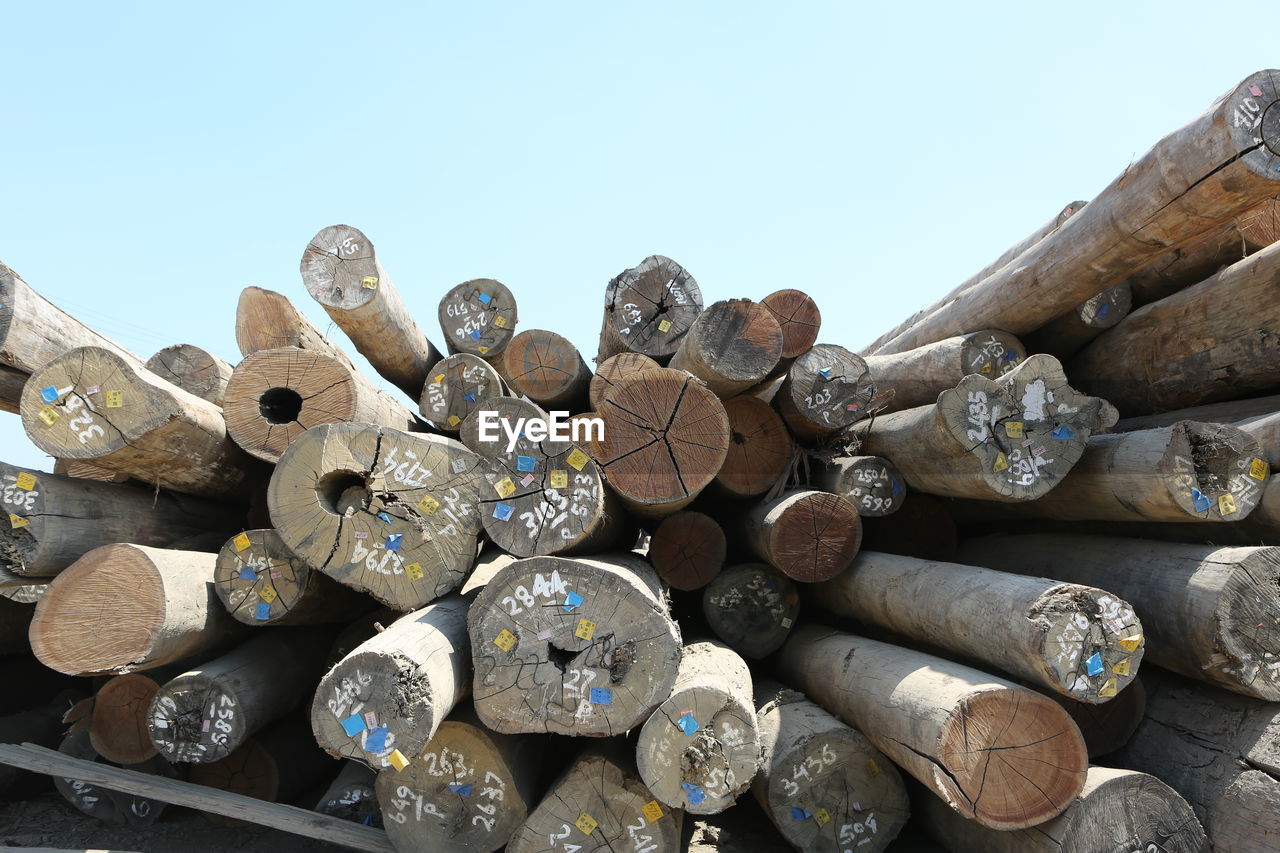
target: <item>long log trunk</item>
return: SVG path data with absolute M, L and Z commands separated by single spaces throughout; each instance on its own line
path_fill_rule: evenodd
M 892 514 L 901 508 L 906 495 L 905 482 L 897 468 L 890 460 L 875 456 L 810 454 L 811 467 L 810 482 L 815 488 L 842 496 L 852 504 L 861 518 L 877 518 Z
M 475 670 L 473 688 L 477 713 L 488 727 L 502 733 L 550 732 L 580 736 L 609 736 L 638 726 L 670 693 L 681 653 L 679 629 L 668 614 L 659 579 L 648 565 L 631 556 L 585 559 L 536 557 L 505 564 L 479 593 L 467 619 Z
M 717 637 L 743 656 L 755 659 L 766 657 L 782 647 L 799 615 L 799 594 L 793 581 L 784 574 L 764 564 L 748 563 L 728 567 L 707 585 L 702 598 L 703 613 L 710 627 Z
M 1280 395 L 1267 396 L 1226 401 L 1155 414 L 1119 419 L 1111 431 L 1124 432 L 1168 426 L 1184 420 L 1229 424 L 1241 427 L 1257 419 L 1280 413 Z
M 774 370 L 781 358 L 783 342 L 782 331 L 772 312 L 760 304 L 744 299 L 716 302 L 701 313 L 694 322 L 669 363 L 669 367 L 687 371 L 702 380 L 712 392 L 724 400 L 758 384 Z
M 370 826 L 383 827 L 383 822 L 375 788 L 376 775 L 370 768 L 357 762 L 345 761 L 333 781 L 321 796 L 315 808 L 316 812 Z
M 441 355 L 419 328 L 378 259 L 372 242 L 356 228 L 345 225 L 328 226 L 313 237 L 302 257 L 300 269 L 304 285 L 380 375 L 411 398 L 417 398 L 427 378 L 429 367 L 441 359 Z
M 353 370 L 357 369 L 350 358 L 309 321 L 282 293 L 251 286 L 242 291 L 237 305 L 235 334 L 241 354 L 246 357 L 262 350 L 292 347 L 316 352 L 341 362 Z
M 1134 680 L 1112 700 L 1102 704 L 1094 704 L 1079 702 L 1057 694 L 1052 695 L 1067 711 L 1080 730 L 1091 760 L 1114 753 L 1128 743 L 1143 718 L 1146 706 L 1146 694 L 1142 678 Z
M 1081 535 L 1032 535 L 974 539 L 961 546 L 960 555 L 965 562 L 1016 572 L 1035 573 L 1085 585 L 1101 585 L 1131 603 L 1142 614 L 1147 640 L 1146 656 L 1151 663 L 1243 694 L 1280 702 L 1280 625 L 1273 616 L 1280 611 L 1280 549 L 1267 547 L 1214 547 Z
M 611 356 L 625 352 L 638 352 L 664 364 L 672 357 L 703 307 L 702 294 L 694 278 L 676 262 L 662 255 L 646 257 L 638 266 L 626 270 L 610 281 L 606 289 L 604 315 L 596 360 L 598 364 Z
M 726 457 L 714 479 L 716 492 L 730 498 L 749 498 L 765 494 L 787 474 L 793 460 L 795 446 L 780 415 L 766 402 L 756 397 L 743 395 L 723 402 L 728 421 L 730 440 Z
M 846 498 L 826 492 L 809 490 L 787 491 L 775 499 L 760 502 L 742 517 L 742 528 L 745 541 L 757 556 L 795 580 L 806 582 L 816 582 L 829 579 L 845 569 L 857 553 L 861 542 L 861 523 L 856 510 Z
M 403 612 L 417 608 L 457 587 L 475 560 L 481 523 L 477 511 L 483 461 L 454 440 L 361 424 L 331 424 L 312 428 L 293 442 L 281 457 L 267 491 L 271 519 L 284 544 L 310 566 Z
M 551 331 L 535 329 L 521 332 L 512 339 L 503 353 L 503 374 L 512 389 L 549 410 L 561 410 L 573 413 L 584 411 L 588 405 L 591 371 L 574 345 L 565 338 Z
M 1011 830 L 1042 824 L 1068 807 L 1085 782 L 1087 751 L 1075 725 L 1060 705 L 1034 692 L 950 661 L 814 626 L 797 628 L 777 659 L 777 672 L 818 703 L 864 733 L 872 743 L 961 814 L 994 829 Z
M 769 681 L 757 683 L 754 696 L 762 756 L 761 770 L 753 784 L 753 793 L 779 832 L 797 849 L 817 853 L 840 853 L 851 848 L 868 853 L 880 853 L 897 837 L 908 817 L 909 805 L 902 779 L 893 764 L 862 735 L 798 693 Z
M 982 569 L 970 566 L 863 551 L 846 572 L 814 589 L 811 602 L 833 613 L 888 630 L 916 642 L 953 652 L 1073 699 L 1093 704 L 1107 702 L 1135 678 L 1144 652 L 1130 638 L 1142 636 L 1142 626 L 1130 603 L 1096 587 Z
M 653 359 L 640 353 L 625 352 L 609 357 L 599 364 L 589 383 L 589 403 L 592 410 L 598 410 L 602 404 L 605 395 L 616 383 L 633 374 L 661 366 Z
M 72 675 L 119 673 L 150 669 L 232 643 L 250 630 L 227 614 L 213 591 L 215 554 L 168 550 L 125 544 L 112 544 L 93 549 L 56 577 L 38 602 L 30 630 L 31 646 L 37 657 L 49 668 Z
M 83 459 L 101 467 L 123 472 L 141 481 L 177 491 L 243 503 L 252 484 L 264 475 L 263 467 L 245 454 L 228 436 L 221 408 L 173 385 L 141 366 L 105 349 L 86 347 L 65 352 L 34 373 L 22 396 L 23 426 L 36 446 L 58 459 Z
M 446 357 L 434 365 L 419 397 L 419 412 L 439 430 L 456 433 L 465 419 L 473 412 L 485 407 L 492 398 L 509 395 L 505 384 L 495 367 L 478 356 L 467 353 L 459 353 Z
M 205 350 L 190 344 L 176 344 L 160 350 L 145 363 L 145 367 L 166 381 L 217 406 L 222 406 L 227 384 L 231 377 L 233 366 Z
M 892 391 L 892 395 L 884 404 L 883 412 L 892 412 L 936 403 L 940 393 L 956 386 L 965 376 L 973 374 L 995 379 L 1008 373 L 1027 357 L 1028 350 L 1017 337 L 997 329 L 987 329 L 953 337 L 899 353 L 866 356 L 864 360 L 878 392 Z
M 651 534 L 647 558 L 664 582 L 673 588 L 688 591 L 702 588 L 714 579 L 724 565 L 727 551 L 727 542 L 724 530 L 714 519 L 702 512 L 682 511 L 669 516 L 661 521 Z
M 1008 501 L 1027 501 L 1042 497 L 1054 487 L 1078 461 L 1092 433 L 1115 422 L 1116 412 L 1103 400 L 1082 395 L 1069 385 L 1060 364 L 1050 356 L 1034 355 L 997 381 L 978 375 L 967 375 L 955 388 L 942 393 L 935 404 L 878 417 L 856 428 L 862 453 L 892 458 L 912 489 L 938 495 Z
M 929 494 L 914 494 L 900 505 L 899 511 L 891 515 L 864 519 L 862 549 L 916 557 L 922 559 L 950 561 L 954 559 L 958 542 L 958 532 L 946 502 Z
M 81 812 L 107 824 L 134 826 L 148 826 L 154 824 L 165 810 L 167 804 L 163 801 L 116 791 L 79 780 L 55 776 L 54 786 L 65 800 Z M 101 757 L 92 744 L 87 731 L 69 733 L 58 747 L 59 751 L 73 757 L 97 762 Z M 180 774 L 163 759 L 155 756 L 143 762 L 131 765 L 128 769 L 169 778 L 177 778 Z
M 1128 315 L 1132 306 L 1132 293 L 1128 282 L 1122 282 L 1093 297 L 1037 330 L 1023 337 L 1028 352 L 1050 353 L 1061 360 L 1074 354 L 1107 330 L 1114 327 Z
M 472 354 L 485 359 L 494 359 L 501 355 L 510 341 L 518 322 L 517 303 L 511 291 L 500 282 L 490 279 L 473 279 L 454 286 L 441 298 L 438 308 L 438 318 L 449 352 L 456 354 Z
M 771 401 L 797 440 L 809 444 L 821 443 L 869 414 L 869 404 L 876 393 L 876 383 L 863 359 L 840 346 L 819 343 L 793 361 Z

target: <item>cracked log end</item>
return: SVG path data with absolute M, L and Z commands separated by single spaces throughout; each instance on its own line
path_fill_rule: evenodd
M 959 350 L 960 362 L 960 376 L 974 374 L 994 379 L 1010 372 L 1027 357 L 1027 351 L 1020 339 L 1011 333 L 996 329 L 986 329 L 962 336 L 963 342 Z
M 311 296 L 323 306 L 346 311 L 356 309 L 370 302 L 376 294 L 381 274 L 372 242 L 358 229 L 347 225 L 334 225 L 323 229 L 313 237 L 303 255 L 300 266 L 303 282 Z
M 656 255 L 648 257 L 635 267 L 626 270 L 610 281 L 606 289 L 606 305 L 596 360 L 599 364 L 610 356 L 625 352 L 638 352 L 665 363 L 678 349 L 684 337 L 702 310 L 702 295 L 694 278 L 679 264 L 667 257 Z
M 1210 521 L 1237 521 L 1247 517 L 1261 499 L 1268 472 L 1263 453 L 1256 439 L 1231 425 L 1181 421 L 1170 427 L 1167 448 L 1156 468 L 1163 480 L 1171 500 L 1190 517 Z M 1138 436 L 1128 433 L 1130 440 Z
M 810 583 L 828 580 L 847 568 L 857 553 L 861 542 L 861 523 L 857 511 L 846 498 L 823 491 L 791 491 L 774 500 L 760 503 L 745 516 L 743 524 L 748 543 L 757 555 L 795 580 Z
M 438 309 L 438 317 L 449 351 L 453 353 L 468 353 L 487 359 L 493 359 L 502 354 L 514 333 L 518 320 L 517 304 L 514 296 L 505 285 L 493 279 L 474 279 L 454 286 L 441 298 Z
M 1136 679 L 1144 651 L 1143 638 L 1144 630 L 1132 607 L 1126 602 L 1097 588 L 1063 584 L 1048 591 L 1033 604 L 1029 617 L 1042 631 L 1036 667 L 1041 670 L 1046 681 L 1076 701 L 1093 704 L 1107 703 Z
M 315 570 L 287 548 L 275 529 L 246 530 L 227 541 L 219 552 L 215 568 L 215 591 L 228 612 L 239 621 L 251 625 L 295 625 L 347 621 L 369 608 L 369 601 Z
M 1213 643 L 1216 651 L 1213 668 L 1221 671 L 1206 673 L 1212 680 L 1228 689 L 1273 702 L 1280 702 L 1280 624 L 1275 617 L 1280 611 L 1280 548 L 1241 549 L 1247 552 L 1230 570 L 1214 610 Z
M 540 329 L 531 329 L 520 333 L 511 340 L 502 356 L 502 373 L 516 392 L 547 408 L 579 412 L 587 406 L 591 372 L 579 352 L 569 340 L 554 332 Z
M 838 456 L 830 457 L 815 453 L 811 458 L 814 468 L 811 482 L 818 488 L 844 497 L 854 506 L 860 518 L 877 518 L 887 516 L 899 510 L 906 496 L 906 482 L 899 470 L 889 459 L 876 456 Z
M 651 534 L 647 558 L 667 584 L 676 589 L 691 591 L 707 585 L 720 571 L 724 564 L 727 551 L 727 541 L 723 528 L 711 517 L 699 512 L 681 511 L 665 518 Z
M 782 289 L 765 296 L 761 304 L 771 312 L 782 331 L 783 343 L 781 355 L 782 359 L 794 359 L 809 349 L 815 342 L 820 329 L 821 321 L 820 311 L 813 299 L 803 292 L 795 289 Z
M 221 406 L 227 384 L 232 372 L 231 365 L 201 348 L 190 344 L 178 344 L 164 348 L 151 357 L 145 364 L 146 368 L 166 381 L 216 405 Z
M 730 437 L 726 458 L 715 478 L 716 488 L 734 498 L 752 497 L 764 494 L 786 474 L 792 462 L 794 444 L 782 419 L 768 403 L 756 397 L 743 394 L 723 402 L 729 425 Z
M 246 719 L 234 690 L 199 672 L 187 672 L 161 686 L 147 716 L 149 734 L 160 755 L 170 762 L 210 763 L 227 757 L 246 737 Z
M 89 734 L 91 743 L 96 751 L 108 761 L 122 765 L 138 764 L 159 754 L 147 732 L 146 717 L 152 701 L 160 687 L 151 677 L 138 673 L 114 676 L 104 684 L 95 695 Z
M 459 353 L 444 358 L 431 367 L 419 400 L 419 412 L 437 428 L 444 432 L 457 433 L 465 419 L 478 409 L 489 409 L 492 399 L 506 394 L 505 385 L 495 368 L 480 357 L 467 353 Z
M 773 372 L 781 357 L 783 342 L 782 331 L 772 313 L 761 305 L 745 298 L 715 302 L 699 315 L 669 363 L 670 367 L 687 371 L 704 381 L 711 390 L 724 400 L 755 386 Z
M 660 366 L 655 360 L 641 353 L 626 352 L 611 356 L 600 363 L 590 381 L 589 392 L 589 403 L 593 410 L 600 409 L 604 396 L 616 383 L 633 374 Z
M 867 416 L 870 401 L 875 396 L 876 386 L 865 361 L 859 356 L 837 345 L 817 344 L 795 360 L 773 399 L 774 404 L 797 439 L 810 442 L 819 441 Z

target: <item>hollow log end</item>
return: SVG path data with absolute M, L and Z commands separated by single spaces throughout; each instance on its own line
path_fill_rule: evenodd
M 348 225 L 334 225 L 325 228 L 316 234 L 309 243 L 300 263 L 300 270 L 304 284 L 313 298 L 327 308 L 348 311 L 361 307 L 372 300 L 383 283 L 373 244 L 360 230 Z
M 1262 499 L 1270 470 L 1259 444 L 1254 437 L 1231 425 L 1188 421 L 1181 421 L 1168 428 L 1171 433 L 1166 450 L 1157 466 L 1171 499 L 1190 517 L 1218 521 L 1237 521 L 1246 518 Z
M 761 304 L 771 312 L 782 330 L 783 338 L 782 359 L 793 359 L 808 350 L 815 342 L 821 326 L 821 316 L 817 304 L 804 292 L 793 289 L 783 289 L 771 293 L 762 300 Z

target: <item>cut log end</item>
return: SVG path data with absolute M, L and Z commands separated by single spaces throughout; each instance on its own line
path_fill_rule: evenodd
M 703 593 L 703 613 L 716 636 L 744 657 L 756 659 L 764 658 L 783 646 L 799 614 L 799 596 L 794 581 L 766 564 L 749 563 L 727 568 L 709 583 Z
M 510 290 L 500 282 L 490 279 L 475 279 L 456 285 L 448 291 L 439 303 L 438 317 L 449 351 L 456 353 L 469 353 L 487 359 L 493 359 L 500 355 L 508 345 L 517 325 L 518 315 L 516 300 Z
M 311 296 L 327 308 L 350 310 L 363 306 L 372 300 L 380 283 L 381 272 L 372 243 L 359 229 L 346 225 L 334 225 L 324 229 L 314 236 L 304 253 L 300 266 L 303 282 Z
M 776 367 L 781 357 L 783 341 L 781 329 L 771 312 L 760 304 L 743 299 L 716 302 L 700 314 L 671 360 L 669 366 L 689 372 L 701 379 L 717 396 L 726 399 L 750 388 L 765 379 Z
M 662 579 L 673 588 L 687 591 L 701 588 L 710 582 L 723 567 L 727 551 L 727 540 L 723 529 L 714 519 L 702 513 L 683 510 L 663 519 L 652 534 L 647 557 Z
M 868 415 L 868 407 L 877 390 L 864 359 L 842 347 L 828 344 L 817 344 L 796 359 L 774 398 L 774 404 L 798 440 L 812 442 L 831 436 Z
M 626 352 L 611 356 L 600 363 L 590 381 L 589 392 L 589 402 L 593 410 L 598 410 L 602 404 L 605 394 L 621 380 L 633 374 L 660 366 L 655 360 L 641 353 Z
M 761 304 L 772 313 L 783 334 L 782 359 L 794 359 L 807 351 L 815 342 L 820 329 L 821 321 L 820 311 L 813 299 L 803 292 L 795 289 L 783 289 L 770 294 L 763 299 Z
M 625 271 L 609 282 L 606 292 L 606 304 L 597 362 L 622 352 L 639 352 L 664 363 L 674 354 L 702 309 L 702 294 L 694 278 L 679 264 L 667 257 L 654 255 L 647 258 L 635 267 Z
M 1063 584 L 1048 591 L 1032 605 L 1031 618 L 1040 621 L 1044 632 L 1038 652 L 1047 682 L 1058 686 L 1059 691 L 1080 702 L 1095 704 L 1108 702 L 1136 678 L 1144 650 L 1144 637 L 1141 623 L 1129 604 L 1109 594 L 1094 588 Z
M 1089 788 L 1062 818 L 1060 853 L 1089 853 L 1097 849 L 1100 839 L 1118 839 L 1123 831 L 1123 845 L 1137 851 L 1167 851 L 1171 853 L 1208 853 L 1210 846 L 1191 806 L 1168 786 L 1155 777 L 1143 773 L 1095 768 L 1090 771 Z M 1110 777 L 1095 786 L 1094 778 L 1103 775 Z
M 1247 517 L 1261 499 L 1270 471 L 1265 458 L 1255 439 L 1236 428 L 1228 425 L 1181 421 L 1170 427 L 1172 432 L 1165 452 L 1157 467 L 1174 502 L 1190 516 L 1211 521 L 1237 521 Z
M 157 694 L 147 717 L 149 735 L 159 754 L 171 762 L 186 763 L 209 763 L 226 758 L 246 737 L 244 714 L 239 713 L 237 697 L 229 687 L 212 678 L 195 673 L 187 673 L 163 685 Z
M 431 367 L 419 401 L 419 412 L 440 430 L 456 433 L 465 419 L 491 399 L 505 393 L 504 383 L 495 368 L 479 356 L 468 353 L 458 353 L 441 360 Z
M 1123 282 L 1089 299 L 1074 311 L 1080 323 L 1092 329 L 1105 330 L 1118 324 L 1129 312 L 1132 304 L 1132 289 Z
M 761 504 L 747 518 L 748 540 L 757 555 L 795 580 L 810 583 L 827 580 L 846 569 L 858 551 L 861 540 L 861 521 L 854 507 L 844 497 L 821 491 L 789 492 L 774 501 Z
M 215 762 L 192 765 L 187 779 L 193 783 L 274 803 L 279 793 L 281 780 L 276 761 L 267 749 L 255 738 L 250 738 L 225 757 Z
M 1245 555 L 1232 570 L 1219 597 L 1215 614 L 1215 640 L 1222 672 L 1214 680 L 1230 689 L 1247 693 L 1270 702 L 1280 702 L 1280 661 L 1276 658 L 1280 645 L 1280 624 L 1274 616 L 1280 612 L 1280 548 L 1258 548 Z
M 575 412 L 582 411 L 588 401 L 588 391 L 591 374 L 582 357 L 570 341 L 555 332 L 535 329 L 522 332 L 511 340 L 503 354 L 505 369 L 504 373 L 514 390 L 549 409 L 560 409 Z
M 178 344 L 160 350 L 146 362 L 146 368 L 167 381 L 201 398 L 220 406 L 232 371 L 231 365 L 201 348 L 187 344 Z
M 440 705 L 451 708 L 454 698 L 436 696 L 421 668 L 404 658 L 379 652 L 358 650 L 341 660 L 324 678 L 314 698 L 310 719 L 317 742 L 332 755 L 364 762 L 377 769 L 386 768 L 392 750 L 398 750 L 407 758 L 417 757 L 441 722 Z
M 880 518 L 900 510 L 906 496 L 905 480 L 894 464 L 887 459 L 876 456 L 838 456 L 830 459 L 816 458 L 812 460 L 816 469 L 812 481 L 817 488 L 845 497 L 854 507 L 861 518 Z
M 159 754 L 147 731 L 147 713 L 160 686 L 153 679 L 143 674 L 133 673 L 116 676 L 109 680 L 100 688 L 95 696 L 89 732 L 90 741 L 97 753 L 107 760 L 122 765 L 138 764 Z
M 995 329 L 988 329 L 966 335 L 961 350 L 961 367 L 963 375 L 974 374 L 994 378 L 1004 375 L 1012 370 L 1027 357 L 1027 352 L 1019 338 L 1007 332 Z
M 364 608 L 358 596 L 319 574 L 287 548 L 274 529 L 258 529 L 241 532 L 226 542 L 219 552 L 215 566 L 215 591 L 228 612 L 239 621 L 251 625 L 291 625 L 340 620 L 353 616 Z
M 756 397 L 744 395 L 725 401 L 724 408 L 728 419 L 730 438 L 726 458 L 715 478 L 716 486 L 729 496 L 742 498 L 762 495 L 771 489 L 789 470 L 793 455 L 794 444 L 782 419 L 768 403 Z
M 1273 71 L 1260 71 L 1248 77 L 1228 96 L 1223 113 L 1229 123 L 1230 137 L 1238 156 L 1252 172 L 1265 179 L 1276 180 L 1277 170 L 1280 166 L 1280 82 Z

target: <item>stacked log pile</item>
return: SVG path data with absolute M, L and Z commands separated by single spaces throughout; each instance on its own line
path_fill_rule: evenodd
M 443 347 L 429 341 L 364 233 L 346 224 L 324 228 L 305 247 L 302 284 L 390 388 L 382 388 L 279 292 L 246 287 L 236 309 L 237 364 L 185 343 L 144 361 L 64 314 L 0 265 L 0 397 L 60 473 L 0 464 L 6 519 L 0 553 L 0 661 L 33 689 L 0 719 L 0 738 L 61 747 L 58 787 L 74 806 L 105 821 L 145 825 L 202 789 L 215 814 L 239 814 L 228 802 L 297 799 L 329 817 L 286 821 L 293 830 L 373 850 L 680 850 L 686 823 L 754 808 L 797 850 L 884 851 L 912 824 L 952 851 L 1256 851 L 1280 849 L 1280 485 L 1280 372 L 1280 247 L 1270 223 L 1280 181 L 1280 90 L 1269 71 L 1252 76 L 1128 168 L 1096 198 L 1069 207 L 932 305 L 859 352 L 823 339 L 819 304 L 795 288 L 706 302 L 690 270 L 658 254 L 608 279 L 593 371 L 579 346 L 552 330 L 518 328 L 517 289 L 480 277 L 445 290 L 437 309 Z M 46 690 L 21 670 L 38 662 L 67 680 Z

